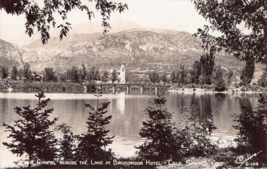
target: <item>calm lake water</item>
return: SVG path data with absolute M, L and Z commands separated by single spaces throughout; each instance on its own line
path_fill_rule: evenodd
M 254 109 L 257 104 L 258 98 L 258 94 L 188 94 L 167 93 L 165 95 L 167 101 L 166 106 L 170 112 L 173 112 L 173 121 L 179 123 L 180 107 L 195 104 L 199 105 L 200 111 L 198 117 L 199 121 L 205 121 L 208 115 L 217 110 L 214 114 L 214 122 L 218 129 L 214 131 L 212 138 L 221 138 L 225 140 L 235 138 L 236 132 L 232 126 L 234 123 L 232 114 L 240 114 L 242 110 L 241 107 L 246 106 L 251 109 Z M 139 132 L 142 127 L 142 121 L 148 120 L 148 116 L 144 110 L 148 102 L 152 101 L 157 96 L 154 94 L 145 94 L 141 95 L 139 91 L 135 91 L 128 95 L 124 93 L 112 94 L 105 94 L 99 99 L 102 101 L 107 101 L 111 102 L 107 115 L 112 115 L 111 123 L 106 127 L 110 130 L 110 134 L 115 136 L 113 143 L 110 147 L 111 147 L 117 156 L 124 157 L 134 156 L 136 149 L 133 147 L 140 145 L 144 140 L 140 138 Z M 46 97 L 51 99 L 47 108 L 54 108 L 51 118 L 58 117 L 59 119 L 57 125 L 65 123 L 71 126 L 74 133 L 77 134 L 85 133 L 87 128 L 86 123 L 88 116 L 88 110 L 84 105 L 86 102 L 96 106 L 97 98 L 92 94 L 87 94 L 83 93 L 79 94 L 75 93 L 45 93 Z M 36 105 L 37 101 L 33 95 L 37 93 L 14 93 L 0 93 L 0 163 L 0 168 L 9 167 L 14 166 L 13 162 L 18 158 L 9 151 L 6 147 L 1 144 L 11 140 L 7 139 L 8 133 L 4 132 L 3 122 L 9 124 L 14 124 L 14 120 L 18 119 L 18 115 L 14 111 L 14 106 L 23 106 L 30 105 L 33 107 Z M 61 134 L 56 133 L 56 137 Z

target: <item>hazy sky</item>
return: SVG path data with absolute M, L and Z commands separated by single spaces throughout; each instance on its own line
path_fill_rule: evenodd
M 127 10 L 121 14 L 118 12 L 112 13 L 111 17 L 111 21 L 117 21 L 121 19 L 131 21 L 136 23 L 142 26 L 147 27 L 161 29 L 168 29 L 182 31 L 186 31 L 194 34 L 197 30 L 197 28 L 202 28 L 204 24 L 208 23 L 202 16 L 198 15 L 197 11 L 195 10 L 193 2 L 190 0 L 120 0 L 114 0 L 118 2 L 123 2 L 128 4 L 129 10 Z M 15 16 L 17 15 L 7 15 L 5 11 L 1 10 L 0 13 L 0 38 L 5 39 L 9 36 L 11 36 L 21 31 L 25 32 L 25 15 Z M 88 17 L 86 13 L 76 10 L 68 14 L 68 21 L 73 25 L 81 23 L 89 23 Z M 95 11 L 95 18 L 92 19 L 92 21 L 101 21 L 101 16 Z M 42 0 L 34 0 L 38 3 L 44 2 Z M 57 19 L 57 24 L 61 23 L 61 19 Z M 90 5 L 91 9 L 93 9 L 92 3 Z M 83 2 L 88 3 L 88 0 Z

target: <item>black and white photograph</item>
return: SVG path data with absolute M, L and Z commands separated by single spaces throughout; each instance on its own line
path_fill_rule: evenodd
M 267 168 L 267 55 L 266 51 L 267 41 L 267 0 L 0 0 L 0 169 L 18 169 L 25 168 L 48 169 L 82 169 L 86 168 L 113 169 L 183 169 Z

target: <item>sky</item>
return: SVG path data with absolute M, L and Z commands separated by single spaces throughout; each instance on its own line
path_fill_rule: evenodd
M 150 28 L 161 29 L 167 29 L 181 31 L 186 31 L 190 33 L 196 33 L 198 28 L 202 28 L 204 24 L 209 24 L 202 16 L 198 15 L 193 3 L 191 0 L 120 0 L 115 0 L 116 2 L 120 2 L 127 3 L 129 9 L 122 13 L 116 12 L 111 14 L 111 18 L 110 22 L 122 20 L 132 21 L 142 26 Z M 26 21 L 24 14 L 19 16 L 7 14 L 2 9 L 0 12 L 0 39 L 7 39 L 12 36 L 14 36 L 19 32 L 25 32 L 25 27 L 24 25 Z M 86 13 L 78 10 L 74 10 L 68 14 L 68 20 L 72 25 L 76 25 L 82 23 L 88 23 L 90 22 Z M 97 21 L 101 22 L 101 15 L 94 10 L 95 12 L 95 18 L 92 19 L 91 22 Z M 92 9 L 94 8 L 93 4 L 87 0 L 82 2 L 86 3 Z M 32 0 L 41 5 L 44 0 Z M 57 25 L 62 22 L 60 18 L 56 16 Z

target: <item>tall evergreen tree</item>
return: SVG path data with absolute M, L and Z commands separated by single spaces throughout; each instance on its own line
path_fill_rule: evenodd
M 87 123 L 87 132 L 86 134 L 82 134 L 80 138 L 79 139 L 79 143 L 77 151 L 78 151 L 77 158 L 80 160 L 91 160 L 95 161 L 96 160 L 103 161 L 112 159 L 114 157 L 114 153 L 112 153 L 111 149 L 107 150 L 106 151 L 106 147 L 114 141 L 111 140 L 115 137 L 113 136 L 108 136 L 109 130 L 106 130 L 105 127 L 108 123 L 109 124 L 112 117 L 111 115 L 106 117 L 104 116 L 107 112 L 108 104 L 109 106 L 110 102 L 98 102 L 97 106 L 95 107 L 89 104 L 85 104 L 86 107 L 90 109 L 89 111 L 89 115 Z M 97 97 L 101 96 L 99 93 Z
M 193 83 L 198 84 L 199 84 L 199 77 L 201 74 L 201 63 L 199 61 L 195 61 L 193 65 L 192 80 Z
M 23 76 L 27 79 L 25 80 L 30 80 L 31 75 L 30 66 L 27 62 L 23 67 Z
M 18 74 L 18 69 L 15 65 L 14 67 L 13 65 L 11 77 L 13 80 L 17 80 Z
M 137 153 L 139 158 L 145 160 L 157 161 L 162 162 L 166 160 L 172 159 L 176 159 L 177 152 L 176 147 L 176 142 L 175 138 L 173 134 L 171 119 L 172 119 L 172 114 L 164 107 L 166 100 L 165 98 L 161 96 L 153 100 L 155 101 L 149 105 L 146 109 L 150 119 L 143 123 L 143 126 L 139 133 L 142 138 L 146 138 L 146 141 L 140 146 L 135 148 L 140 149 Z
M 224 91 L 226 89 L 225 84 L 224 78 L 223 77 L 223 73 L 221 69 L 221 66 L 217 65 L 219 66 L 217 66 L 214 68 L 213 79 L 214 83 L 215 91 Z
M 252 81 L 255 70 L 255 62 L 254 58 L 252 58 L 248 60 L 247 59 L 246 64 L 242 71 L 240 78 L 243 85 L 247 85 L 250 84 L 251 80 Z
M 202 72 L 202 75 L 204 79 L 204 83 L 207 84 L 211 84 L 212 80 L 212 74 L 214 66 L 215 53 L 214 48 L 211 48 L 209 52 L 210 53 L 207 53 L 201 56 L 200 60 Z
M 21 108 L 16 106 L 15 111 L 21 118 L 19 120 L 15 120 L 15 125 L 9 125 L 3 122 L 3 126 L 6 128 L 6 132 L 10 132 L 9 138 L 12 138 L 12 142 L 8 143 L 6 142 L 2 143 L 14 154 L 21 156 L 25 154 L 27 155 L 28 159 L 24 161 L 29 162 L 28 167 L 31 168 L 31 164 L 37 160 L 35 157 L 45 161 L 52 160 L 54 159 L 56 150 L 55 148 L 55 144 L 57 140 L 55 139 L 53 131 L 50 131 L 49 128 L 50 126 L 54 125 L 58 118 L 54 118 L 53 120 L 49 120 L 49 117 L 53 110 L 54 109 L 47 109 L 43 110 L 47 105 L 50 99 L 42 100 L 45 96 L 43 92 L 36 94 L 36 96 L 38 99 L 37 107 L 31 110 L 30 106 Z

